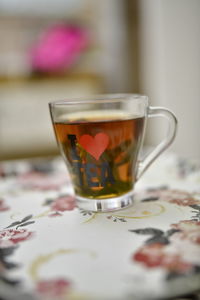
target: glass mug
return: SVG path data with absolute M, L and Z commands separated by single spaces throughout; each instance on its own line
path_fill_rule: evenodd
M 126 207 L 133 203 L 133 192 L 135 183 L 150 165 L 172 142 L 176 134 L 177 122 L 176 118 L 173 113 L 164 108 L 149 106 L 147 96 L 135 94 L 113 94 L 96 96 L 84 99 L 72 99 L 53 102 L 49 104 L 52 121 L 58 145 L 68 169 L 72 182 L 77 201 L 78 206 L 84 210 L 99 211 L 110 211 Z M 146 157 L 142 160 L 139 160 L 139 155 L 142 147 L 147 118 L 161 116 L 168 120 L 169 128 L 167 135 L 161 143 Z

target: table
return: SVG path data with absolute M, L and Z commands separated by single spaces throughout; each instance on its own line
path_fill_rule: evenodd
M 135 190 L 133 207 L 110 213 L 95 213 L 77 209 L 70 180 L 62 159 L 58 157 L 53 158 L 2 162 L 0 167 L 0 299 L 45 299 L 49 300 L 82 299 L 92 300 L 101 299 L 160 299 L 173 298 L 198 292 L 200 288 L 200 165 L 196 162 L 186 160 L 169 153 L 160 157 L 149 169 L 137 183 Z

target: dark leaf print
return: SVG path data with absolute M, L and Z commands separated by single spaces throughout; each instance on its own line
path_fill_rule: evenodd
M 29 220 L 33 217 L 33 215 L 29 215 L 25 217 L 21 220 L 21 223 L 23 223 Z
M 120 221 L 123 222 L 128 222 L 123 218 L 119 218 Z
M 168 238 L 163 235 L 156 235 L 151 238 L 147 240 L 146 240 L 145 244 L 152 244 L 157 243 L 167 245 L 165 244 L 169 244 L 169 242 Z
M 196 210 L 200 211 L 200 205 L 199 205 L 193 204 L 195 205 L 191 205 L 189 206 Z
M 12 246 L 14 247 L 0 248 L 0 259 L 5 256 L 8 256 L 13 254 L 17 247 L 18 246 Z
M 195 211 L 191 211 L 195 214 L 192 219 L 194 221 L 198 221 L 196 222 L 200 221 L 200 205 L 190 205 L 190 208 L 191 206 L 194 210 L 195 208 Z
M 17 221 L 10 224 L 10 225 L 5 228 L 7 229 L 13 227 L 17 225 L 21 224 L 21 221 Z
M 140 229 L 130 230 L 128 231 L 133 232 L 138 234 L 147 235 L 152 235 L 152 237 L 146 240 L 145 244 L 152 244 L 156 243 L 161 244 L 168 244 L 169 242 L 168 238 L 167 237 L 163 231 L 159 229 L 153 228 L 143 228 L 145 229 Z
M 150 192 L 157 192 L 159 190 L 164 190 L 162 191 L 167 190 L 170 188 L 166 185 L 161 185 L 163 186 L 159 186 L 155 188 L 148 188 L 147 191 Z
M 16 229 L 19 227 L 25 226 L 31 224 L 35 222 L 36 221 L 32 221 L 26 222 L 29 220 L 33 217 L 33 215 L 29 215 L 25 217 L 20 221 L 16 221 L 12 223 L 4 229 L 10 229 L 8 228 L 15 227 L 16 225 Z
M 184 276 L 184 274 L 181 274 L 177 272 L 169 272 L 166 276 L 166 280 L 171 280 L 176 279 L 181 276 Z
M 11 262 L 10 262 L 3 260 L 2 263 L 6 269 L 11 269 L 19 267 L 18 266 L 18 264 Z
M 93 213 L 93 212 L 81 209 L 80 208 L 80 213 L 84 216 L 88 215 L 92 215 Z
M 129 230 L 129 232 L 133 232 L 138 234 L 147 235 L 163 235 L 164 233 L 164 232 L 158 229 L 152 228 L 143 228 L 145 229 L 141 229 Z
M 54 200 L 52 199 L 46 199 L 44 203 L 43 204 L 44 206 L 48 206 L 52 204 Z
M 9 263 L 6 259 L 6 257 L 13 254 L 17 247 L 18 246 L 13 246 L 15 247 L 1 248 L 0 249 L 0 261 L 5 268 L 7 269 L 11 269 L 17 267 L 17 264 L 10 262 Z
M 159 197 L 147 197 L 149 198 L 145 198 L 140 201 L 142 202 L 148 202 L 155 201 L 159 200 Z
M 126 219 L 117 217 L 111 215 L 106 217 L 108 218 L 106 219 L 110 219 L 108 220 L 112 219 L 114 223 L 115 222 L 119 221 L 122 222 L 127 222 L 127 220 Z
M 16 229 L 18 229 L 20 227 L 26 226 L 32 224 L 36 222 L 34 221 L 31 221 L 24 223 L 17 226 Z
M 12 285 L 16 285 L 20 283 L 20 281 L 18 280 L 14 280 L 6 278 L 7 277 L 0 276 L 0 281 L 1 281 L 7 284 Z

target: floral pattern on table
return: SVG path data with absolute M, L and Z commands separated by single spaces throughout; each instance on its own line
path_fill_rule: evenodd
M 7 287 L 10 293 L 12 287 L 16 299 L 20 299 L 22 293 L 29 294 L 34 299 L 58 300 L 71 299 L 129 299 L 130 295 L 136 300 L 139 294 L 142 299 L 158 299 L 183 293 L 190 293 L 196 290 L 200 281 L 200 165 L 178 158 L 173 155 L 168 155 L 159 161 L 139 182 L 134 194 L 134 203 L 131 207 L 118 211 L 107 213 L 96 213 L 77 208 L 69 177 L 61 158 L 56 158 L 2 162 L 0 166 L 0 298 L 6 299 Z M 181 288 L 175 283 L 172 288 L 167 288 L 169 284 L 183 279 L 187 281 L 181 282 Z
M 62 214 L 61 212 L 74 210 L 75 207 L 77 207 L 75 197 L 72 195 L 60 195 L 54 199 L 46 199 L 43 205 L 46 206 L 48 206 L 50 209 L 49 217 L 53 217 L 62 216 Z
M 157 228 L 150 228 L 152 227 L 129 230 L 131 232 L 137 234 L 145 235 L 148 237 L 143 245 L 133 254 L 132 259 L 134 261 L 140 263 L 147 268 L 162 268 L 167 271 L 166 276 L 167 279 L 171 279 L 178 276 L 186 276 L 193 273 L 200 273 L 200 200 L 199 193 L 191 193 L 184 191 L 169 189 L 166 186 L 159 189 L 147 189 L 143 194 L 142 202 L 152 202 L 161 200 L 181 206 L 186 207 L 191 207 L 193 215 L 191 214 L 190 220 L 182 220 L 178 223 L 172 224 L 168 230 L 164 231 Z M 192 259 L 188 259 L 185 255 L 188 251 Z
M 17 279 L 9 279 L 9 277 L 7 277 L 7 273 L 6 271 L 17 268 L 19 267 L 17 263 L 9 261 L 8 257 L 13 255 L 14 253 L 22 243 L 30 239 L 34 236 L 34 232 L 30 231 L 26 228 L 20 228 L 34 223 L 34 221 L 29 221 L 32 217 L 32 215 L 30 215 L 25 217 L 22 220 L 13 222 L 5 228 L 1 230 L 0 231 L 0 282 L 4 282 L 8 285 L 16 285 L 20 283 L 21 282 Z
M 192 221 L 186 220 L 188 221 L 182 221 L 177 224 L 172 224 L 171 228 L 165 232 L 161 230 L 154 228 L 150 228 L 131 230 L 129 231 L 137 234 L 148 235 L 151 237 L 146 240 L 145 244 L 134 253 L 132 259 L 137 262 L 142 263 L 145 267 L 150 268 L 155 268 L 160 267 L 164 268 L 167 272 L 167 279 L 175 278 L 173 277 L 178 276 L 186 276 L 192 273 L 200 273 L 200 263 L 199 259 L 200 249 L 200 222 Z M 192 258 L 193 262 L 189 261 L 185 257 L 185 252 L 189 251 Z

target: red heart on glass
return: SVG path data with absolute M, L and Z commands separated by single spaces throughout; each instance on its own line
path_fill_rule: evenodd
M 85 150 L 97 160 L 99 160 L 100 157 L 107 147 L 109 143 L 109 137 L 107 134 L 103 133 L 99 133 L 94 136 L 93 138 L 91 135 L 84 134 L 86 135 L 81 136 L 79 143 Z

